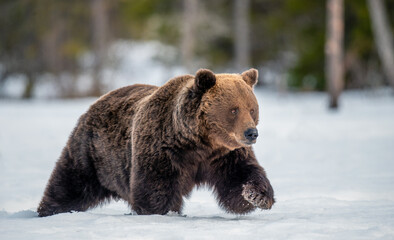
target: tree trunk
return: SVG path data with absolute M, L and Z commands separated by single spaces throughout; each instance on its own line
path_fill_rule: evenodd
M 372 29 L 373 31 L 375 44 L 377 48 L 379 57 L 380 57 L 383 68 L 384 73 L 387 79 L 394 89 L 394 54 L 393 37 L 390 28 L 384 4 L 382 0 L 367 0 L 370 15 L 372 24 Z
M 198 0 L 184 0 L 183 22 L 182 37 L 181 49 L 183 62 L 188 71 L 196 70 L 194 64 L 196 36 L 197 17 L 198 9 Z
M 54 5 L 56 4 L 51 4 L 49 7 L 50 14 L 49 17 L 50 20 L 49 27 L 43 37 L 42 41 L 43 55 L 42 53 L 43 60 L 46 66 L 46 68 L 56 75 L 63 71 L 64 71 L 63 60 L 61 45 L 64 43 L 64 34 L 66 26 L 65 25 L 65 21 L 61 12 L 63 9 Z
M 250 49 L 249 26 L 249 18 L 250 0 L 235 0 L 234 5 L 235 32 L 235 37 L 234 35 L 235 42 L 234 46 L 235 58 L 235 66 L 237 71 L 241 71 L 246 69 L 250 67 Z
M 343 88 L 344 82 L 343 78 L 344 74 L 343 61 L 343 40 L 344 24 L 343 20 L 344 16 L 343 11 L 343 0 L 327 0 L 327 21 L 326 44 L 325 48 L 326 56 L 326 67 L 325 72 L 329 95 L 330 96 L 329 107 L 332 109 L 337 109 L 339 96 Z
M 22 97 L 22 98 L 27 99 L 31 99 L 33 97 L 33 93 L 35 82 L 35 78 L 34 73 L 28 73 L 27 75 L 26 73 L 27 80 L 24 91 Z
M 107 13 L 106 4 L 105 0 L 91 0 L 91 5 L 92 35 L 93 45 L 94 59 L 92 75 L 93 81 L 93 85 L 91 91 L 91 95 L 96 96 L 101 95 L 103 90 L 102 81 L 102 68 L 104 67 L 106 58 L 106 49 L 108 26 L 108 18 Z

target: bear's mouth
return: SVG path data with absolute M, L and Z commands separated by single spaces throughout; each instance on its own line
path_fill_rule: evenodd
M 256 143 L 256 140 L 250 140 L 252 141 L 248 140 L 240 140 L 242 141 L 238 141 L 243 145 L 250 146 Z

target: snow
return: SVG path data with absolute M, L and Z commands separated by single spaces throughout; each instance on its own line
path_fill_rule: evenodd
M 174 214 L 146 216 L 130 215 L 130 210 L 123 201 L 114 202 L 86 212 L 67 213 L 39 219 L 35 211 L 57 158 L 78 118 L 96 99 L 62 100 L 38 100 L 28 101 L 0 100 L 0 239 L 214 239 L 394 239 L 394 97 L 387 91 L 361 92 L 347 92 L 341 98 L 341 111 L 331 112 L 326 109 L 327 97 L 323 94 L 314 93 L 302 94 L 280 94 L 257 89 L 257 95 L 260 105 L 259 139 L 254 148 L 259 161 L 266 170 L 275 191 L 277 202 L 270 211 L 258 210 L 249 215 L 239 216 L 228 214 L 219 208 L 209 190 L 203 189 L 194 192 L 190 199 L 186 200 L 183 215 Z

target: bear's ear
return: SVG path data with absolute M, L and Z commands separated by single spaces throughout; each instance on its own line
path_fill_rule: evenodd
M 215 74 L 211 71 L 207 69 L 201 69 L 197 71 L 195 77 L 195 84 L 198 90 L 204 93 L 209 89 L 213 87 L 216 83 L 216 79 Z
M 252 87 L 257 83 L 258 79 L 258 70 L 252 68 L 248 70 L 243 72 L 241 75 L 244 81 L 251 87 Z

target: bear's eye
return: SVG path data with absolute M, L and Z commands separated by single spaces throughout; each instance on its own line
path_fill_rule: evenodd
M 234 115 L 236 115 L 238 112 L 239 111 L 238 108 L 235 108 L 231 110 L 231 113 Z
M 253 110 L 255 109 L 251 109 L 250 111 L 251 112 L 249 113 L 253 115 L 255 111 Z

